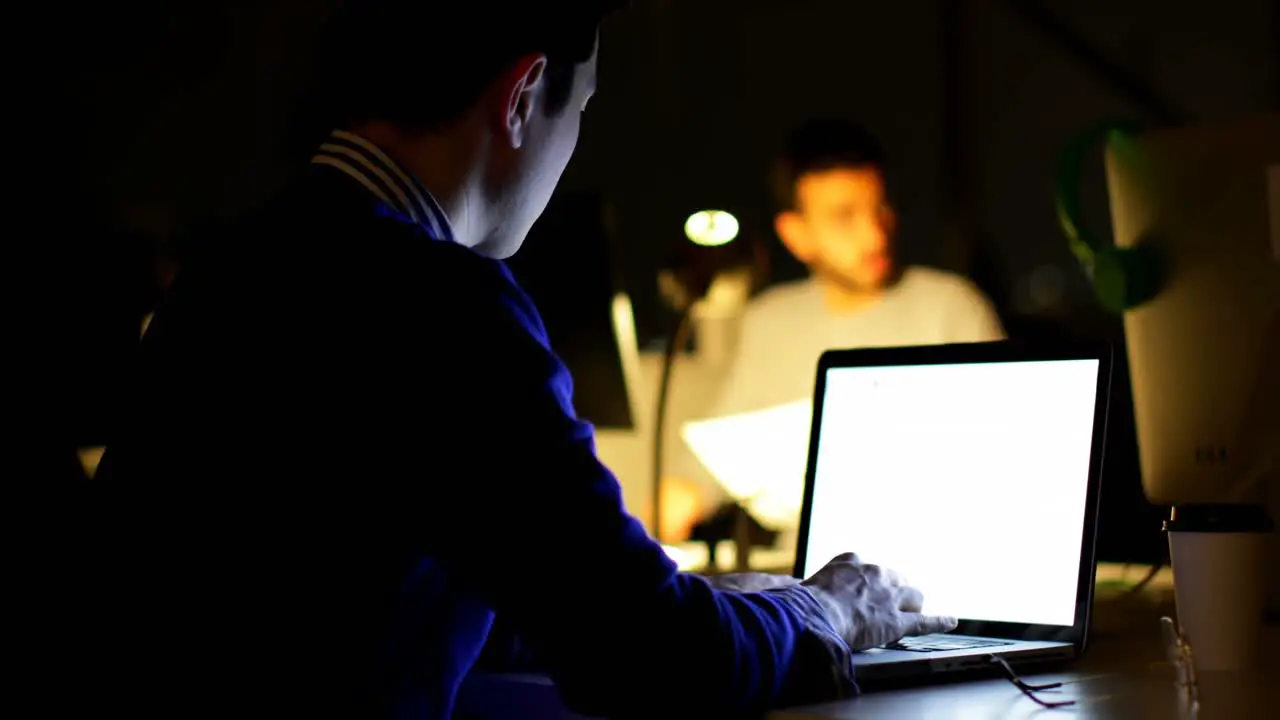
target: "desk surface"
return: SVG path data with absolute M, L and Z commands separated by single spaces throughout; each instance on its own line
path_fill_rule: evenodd
M 1168 608 L 1146 603 L 1138 604 L 1106 603 L 1094 610 L 1100 622 L 1084 658 L 1067 671 L 1026 677 L 1032 683 L 1063 682 L 1062 689 L 1045 692 L 1044 699 L 1077 701 L 1074 706 L 1046 710 L 1025 696 L 1007 680 L 1001 678 L 868 692 L 851 700 L 777 711 L 769 715 L 769 720 L 815 720 L 825 718 L 928 718 L 932 720 L 972 720 L 976 718 L 1037 718 L 1068 717 L 1098 719 L 1194 718 L 1198 720 L 1272 718 L 1280 715 L 1280 625 L 1264 627 L 1264 660 L 1256 672 L 1245 675 L 1200 674 L 1197 709 L 1194 713 L 1174 683 L 1174 670 L 1165 660 L 1157 620 Z M 462 716 L 481 718 L 564 719 L 577 717 L 561 706 L 554 688 L 546 678 L 534 676 L 490 676 L 470 679 L 463 695 L 483 700 Z
M 1193 713 L 1184 695 L 1173 686 L 1171 669 L 1164 667 L 1139 675 L 1078 672 L 1037 677 L 1033 682 L 1062 681 L 1062 689 L 1041 693 L 1046 700 L 1074 700 L 1077 704 L 1061 708 L 1045 708 L 1033 702 L 1006 680 L 992 680 L 896 691 L 869 693 L 850 701 L 777 712 L 769 716 L 771 720 L 814 720 L 828 718 L 925 718 L 941 720 L 965 718 L 1038 718 L 1059 716 L 1097 720 L 1136 720 L 1150 718 L 1183 718 L 1248 720 L 1275 717 L 1276 705 L 1264 703 L 1263 690 L 1265 683 L 1257 678 L 1219 677 L 1201 679 L 1198 692 L 1199 709 Z
M 1197 718 L 1203 720 L 1219 718 L 1243 719 L 1275 717 L 1280 703 L 1280 652 L 1275 651 L 1280 640 L 1280 627 L 1266 627 L 1267 661 L 1253 674 L 1200 674 L 1198 686 L 1198 708 L 1193 709 L 1175 685 L 1173 668 L 1165 662 L 1154 618 L 1149 632 L 1132 628 L 1127 632 L 1097 636 L 1086 655 L 1071 671 L 1028 677 L 1029 683 L 1063 682 L 1063 688 L 1042 694 L 1045 700 L 1076 700 L 1075 706 L 1047 710 L 1025 696 L 1006 679 L 994 679 L 866 693 L 852 700 L 780 711 L 770 715 L 771 720 L 811 720 L 821 718 L 926 718 L 941 720 L 984 717 L 1015 718 L 1069 717 L 1094 719 Z

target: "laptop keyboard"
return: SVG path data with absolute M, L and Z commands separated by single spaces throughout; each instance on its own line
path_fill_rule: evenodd
M 886 645 L 886 649 L 919 652 L 952 651 L 1008 645 L 1012 642 L 982 638 L 973 638 L 952 636 L 943 634 L 925 636 L 907 637 L 897 642 Z

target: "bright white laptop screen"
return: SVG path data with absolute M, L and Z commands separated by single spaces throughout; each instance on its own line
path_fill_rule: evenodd
M 838 554 L 853 551 L 864 561 L 893 569 L 924 593 L 924 612 L 963 619 L 1062 626 L 1074 624 L 1100 361 L 1081 360 L 842 368 L 827 370 L 804 572 L 807 578 Z

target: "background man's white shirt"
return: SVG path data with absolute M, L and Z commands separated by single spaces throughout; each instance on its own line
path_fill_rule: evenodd
M 814 388 L 818 358 L 827 349 L 924 345 L 1004 340 L 1004 331 L 991 303 L 974 284 L 959 275 L 923 267 L 908 267 L 901 278 L 878 303 L 849 315 L 833 315 L 824 305 L 821 286 L 814 278 L 774 286 L 752 300 L 742 317 L 734 360 L 706 417 L 715 417 L 759 410 L 811 398 Z M 673 464 L 677 474 L 698 482 L 710 507 L 724 500 L 725 492 L 685 449 Z M 794 506 L 798 513 L 803 478 L 794 478 L 780 483 L 780 492 L 797 495 L 793 498 L 768 498 L 771 507 Z

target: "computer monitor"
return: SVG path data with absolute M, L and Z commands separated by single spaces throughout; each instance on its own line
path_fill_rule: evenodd
M 1144 492 L 1156 504 L 1261 500 L 1280 519 L 1280 213 L 1280 113 L 1204 126 L 1143 133 L 1121 147 L 1108 147 L 1106 169 L 1115 242 L 1121 248 L 1149 242 L 1163 258 L 1165 287 L 1152 300 L 1126 313 L 1124 321 Z M 1269 608 L 1280 611 L 1280 572 L 1270 572 Z M 1273 535 L 1270 564 L 1280 566 L 1280 535 Z
M 1161 255 L 1165 274 L 1163 290 L 1151 301 L 1125 313 L 1124 320 L 1144 490 L 1158 504 L 1245 499 L 1240 494 L 1260 495 L 1262 488 L 1250 485 L 1275 468 L 1280 437 L 1280 354 L 1280 218 L 1280 113 L 1215 125 L 1148 132 L 1106 152 L 1106 169 L 1115 242 L 1122 248 L 1147 242 Z
M 562 192 L 555 194 L 518 253 L 507 264 L 538 307 L 555 351 L 571 372 L 575 384 L 574 399 L 577 415 L 601 429 L 631 429 L 636 425 L 635 390 L 640 362 L 631 303 L 623 291 L 614 258 L 614 236 L 609 208 L 602 194 L 591 192 Z

